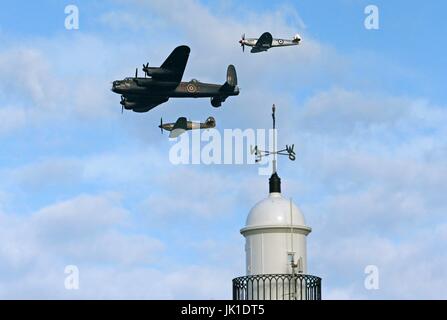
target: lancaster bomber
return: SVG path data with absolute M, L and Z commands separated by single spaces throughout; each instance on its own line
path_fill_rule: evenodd
M 211 98 L 211 105 L 214 107 L 220 107 L 222 103 L 230 96 L 235 96 L 239 94 L 239 89 L 237 86 L 237 75 L 234 65 L 228 65 L 226 82 L 223 85 L 203 83 L 194 79 L 188 82 L 181 82 L 191 49 L 186 45 L 176 47 L 163 64 L 159 67 L 149 67 L 149 63 L 143 66 L 144 77 L 138 77 L 138 69 L 136 70 L 135 77 L 129 77 L 122 80 L 113 81 L 112 91 L 121 95 L 121 102 L 122 110 L 132 110 L 135 112 L 146 112 L 161 104 L 166 102 L 171 98 L 200 98 L 207 97 Z
M 189 121 L 184 117 L 179 117 L 175 123 L 163 123 L 163 120 L 161 119 L 159 127 L 163 134 L 163 130 L 171 131 L 170 132 L 169 138 L 175 138 L 186 132 L 188 130 L 202 129 L 206 129 L 215 128 L 216 122 L 213 117 L 208 117 L 204 123 L 195 122 Z
M 251 53 L 255 53 L 264 52 L 271 48 L 276 47 L 290 46 L 299 45 L 301 41 L 301 38 L 297 33 L 292 40 L 284 39 L 277 39 L 272 37 L 271 33 L 265 31 L 260 38 L 245 38 L 245 34 L 242 35 L 242 39 L 239 42 L 241 45 L 243 51 L 245 51 L 245 45 L 252 47 Z

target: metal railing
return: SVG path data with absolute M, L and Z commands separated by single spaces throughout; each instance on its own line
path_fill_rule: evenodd
M 255 275 L 240 277 L 233 279 L 233 300 L 321 300 L 321 278 L 312 275 L 300 274 L 268 274 L 266 275 Z

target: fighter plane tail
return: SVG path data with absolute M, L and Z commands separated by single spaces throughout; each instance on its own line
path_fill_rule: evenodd
M 207 121 L 205 122 L 209 129 L 210 128 L 215 128 L 216 124 L 216 121 L 214 117 L 209 117 L 205 120 Z
M 295 43 L 299 44 L 301 40 L 301 36 L 298 34 L 296 34 L 293 38 L 292 42 L 293 41 Z

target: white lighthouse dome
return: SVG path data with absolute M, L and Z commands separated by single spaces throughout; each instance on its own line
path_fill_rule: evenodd
M 241 229 L 241 233 L 246 239 L 246 257 L 247 275 L 274 274 L 292 274 L 295 272 L 300 272 L 305 273 L 307 268 L 306 247 L 306 236 L 311 232 L 311 228 L 305 225 L 304 217 L 300 210 L 291 200 L 284 198 L 281 194 L 281 182 L 279 177 L 275 171 L 269 179 L 269 196 L 265 199 L 257 203 L 251 210 L 247 218 L 245 227 Z
M 305 226 L 305 222 L 303 214 L 295 204 L 288 199 L 284 198 L 280 193 L 270 193 L 267 198 L 257 203 L 251 210 L 246 221 L 246 227 L 271 226 L 288 226 L 292 225 L 301 226 Z

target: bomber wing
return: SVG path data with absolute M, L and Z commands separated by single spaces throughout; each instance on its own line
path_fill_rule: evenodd
M 190 48 L 184 45 L 176 48 L 173 51 L 163 63 L 160 68 L 167 70 L 171 72 L 167 80 L 165 76 L 162 80 L 176 82 L 180 82 L 183 76 L 189 56 L 190 52 Z
M 147 112 L 161 104 L 166 102 L 170 99 L 167 97 L 162 97 L 158 98 L 147 98 L 135 101 L 135 106 L 131 109 L 135 112 L 142 113 Z

